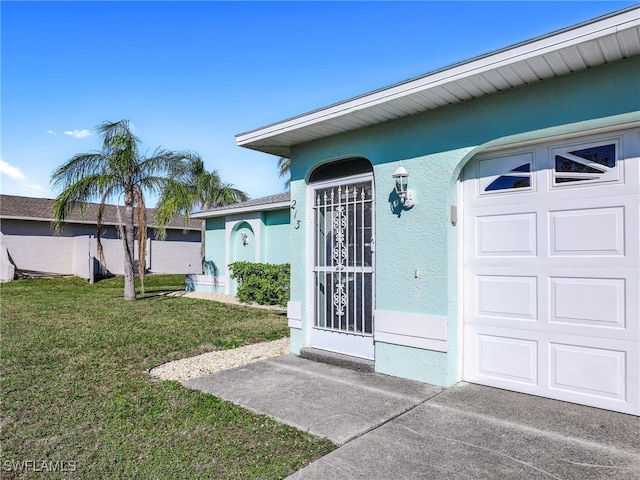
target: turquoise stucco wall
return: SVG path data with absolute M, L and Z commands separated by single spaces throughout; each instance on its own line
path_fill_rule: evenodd
M 290 259 L 290 218 L 289 209 L 284 210 L 274 210 L 262 212 L 262 217 L 263 233 L 261 237 L 261 262 L 274 264 L 289 263 Z
M 458 348 L 459 344 L 458 283 L 458 228 L 450 222 L 450 207 L 457 204 L 457 178 L 464 164 L 476 153 L 486 147 L 579 132 L 589 129 L 640 120 L 640 90 L 637 85 L 640 58 L 634 58 L 564 77 L 531 85 L 348 133 L 334 136 L 296 146 L 291 154 L 292 196 L 299 211 L 299 218 L 305 219 L 307 179 L 313 169 L 322 163 L 348 157 L 365 157 L 373 163 L 376 194 L 376 309 L 447 317 L 447 353 L 376 343 L 376 371 L 442 385 L 451 385 L 459 379 Z M 292 335 L 292 351 L 297 352 L 305 344 L 307 324 L 305 320 L 307 279 L 306 246 L 309 241 L 305 227 L 291 230 L 292 300 L 303 303 L 303 328 Z M 393 187 L 391 176 L 400 160 L 410 173 L 410 188 L 416 191 L 417 206 L 398 215 L 392 213 L 388 200 Z
M 217 276 L 226 274 L 225 259 L 226 254 L 225 237 L 225 223 L 224 218 L 214 218 L 205 220 L 205 263 L 204 274 L 207 275 Z M 205 291 L 217 293 L 224 293 L 224 285 L 201 285 L 195 284 L 195 290 L 200 291 Z
M 211 262 L 215 267 L 217 274 L 222 275 L 226 274 L 225 263 L 226 250 L 225 239 L 225 222 L 224 218 L 215 218 L 211 219 L 207 219 L 205 227 L 206 229 L 205 239 L 206 237 L 205 248 L 205 262 Z
M 257 261 L 265 263 L 288 263 L 290 259 L 290 235 L 289 208 L 278 210 L 255 212 L 244 216 L 218 217 L 206 220 L 205 247 L 205 275 L 213 275 L 223 277 L 229 274 L 226 262 L 228 256 L 229 262 L 240 261 Z M 203 284 L 195 283 L 192 288 L 198 291 L 225 293 L 224 284 L 210 285 L 211 279 L 206 277 Z M 235 294 L 237 287 L 235 280 L 227 277 L 230 294 Z M 243 246 L 241 238 L 242 232 L 247 235 L 248 244 Z M 256 244 L 258 240 L 260 244 L 256 253 Z M 230 237 L 227 245 L 227 233 Z M 256 235 L 259 228 L 260 235 Z

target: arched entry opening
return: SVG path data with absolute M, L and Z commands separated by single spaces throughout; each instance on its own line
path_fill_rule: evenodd
M 309 178 L 309 204 L 313 211 L 309 227 L 312 233 L 308 246 L 311 250 L 308 258 L 313 258 L 311 269 L 313 290 L 310 302 L 313 306 L 313 324 L 309 331 L 309 344 L 314 347 L 365 358 L 374 358 L 373 337 L 374 286 L 374 186 L 372 165 L 368 160 L 358 157 L 321 165 L 312 172 Z
M 230 263 L 239 262 L 256 262 L 256 247 L 255 234 L 250 224 L 245 221 L 237 223 L 232 229 L 230 237 L 230 247 L 229 251 Z M 229 293 L 234 296 L 237 292 L 237 281 L 234 279 L 230 279 L 229 288 Z

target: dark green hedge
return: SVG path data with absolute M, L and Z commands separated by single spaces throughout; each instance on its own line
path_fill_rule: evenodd
M 250 303 L 253 302 L 263 305 L 278 305 L 285 306 L 290 297 L 290 264 L 270 264 L 246 262 L 235 262 L 228 265 L 231 272 L 231 277 L 238 280 L 237 298 L 241 301 Z

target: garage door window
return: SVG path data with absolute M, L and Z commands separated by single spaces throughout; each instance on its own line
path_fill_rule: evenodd
M 615 142 L 609 144 L 599 145 L 582 148 L 573 148 L 554 151 L 554 185 L 560 185 L 569 183 L 584 182 L 592 183 L 597 182 L 615 181 L 619 179 L 616 153 L 617 150 Z
M 488 185 L 484 190 L 486 192 L 493 192 L 514 189 L 531 187 L 531 167 L 530 162 L 519 166 L 511 170 L 506 174 L 499 177 Z

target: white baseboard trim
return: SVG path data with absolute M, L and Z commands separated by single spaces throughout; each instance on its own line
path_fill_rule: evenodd
M 375 326 L 374 337 L 377 341 L 443 352 L 447 352 L 447 317 L 391 311 L 375 310 Z
M 289 301 L 287 305 L 287 310 L 288 324 L 290 328 L 302 329 L 302 306 L 301 302 Z

